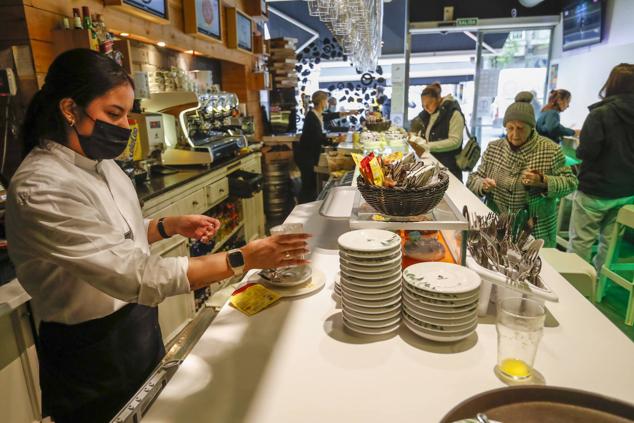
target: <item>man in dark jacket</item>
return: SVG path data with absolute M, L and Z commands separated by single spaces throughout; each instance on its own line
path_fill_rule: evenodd
M 294 158 L 297 165 L 301 172 L 302 184 L 301 192 L 298 200 L 300 204 L 310 202 L 315 200 L 317 196 L 317 181 L 314 167 L 318 164 L 321 151 L 323 146 L 333 145 L 333 142 L 327 138 L 324 132 L 323 118 L 322 114 L 327 106 L 328 97 L 328 93 L 321 91 L 317 91 L 312 96 L 312 102 L 314 107 L 306 114 L 303 129 L 299 142 L 293 143 Z
M 623 205 L 634 204 L 634 64 L 621 64 L 614 68 L 602 91 L 603 100 L 589 107 L 590 111 L 581 131 L 577 157 L 582 160 L 579 176 L 579 191 L 575 194 L 570 224 L 570 241 L 568 250 L 575 253 L 590 262 L 592 245 L 599 237 L 599 247 L 593 263 L 598 271 L 604 263 L 618 211 Z

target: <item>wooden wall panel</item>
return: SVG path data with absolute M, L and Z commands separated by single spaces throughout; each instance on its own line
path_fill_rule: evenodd
M 52 39 L 51 30 L 61 27 L 63 16 L 72 16 L 72 7 L 88 6 L 93 14 L 100 13 L 109 29 L 115 32 L 126 32 L 137 36 L 143 41 L 148 42 L 165 41 L 167 47 L 181 51 L 192 50 L 206 57 L 222 60 L 224 71 L 225 65 L 238 72 L 234 76 L 220 81 L 223 90 L 235 92 L 243 103 L 247 104 L 248 113 L 255 117 L 257 131 L 261 129 L 259 113 L 259 91 L 254 90 L 249 78 L 255 62 L 255 56 L 226 46 L 226 36 L 223 43 L 211 42 L 183 33 L 184 20 L 181 0 L 168 0 L 170 25 L 159 25 L 126 13 L 116 8 L 103 6 L 103 0 L 4 0 L 6 4 L 13 5 L 1 7 L 16 7 L 11 16 L 19 20 L 20 8 L 16 5 L 23 4 L 22 18 L 28 25 L 28 36 L 31 46 L 38 84 L 42 85 L 46 72 L 56 55 Z M 248 0 L 221 0 L 224 7 L 235 7 L 244 10 Z M 141 69 L 141 63 L 135 63 L 133 69 Z M 185 57 L 181 61 L 190 61 Z
M 26 22 L 24 10 L 24 7 L 20 5 L 3 5 L 0 8 L 0 25 L 2 29 L 0 32 L 0 40 L 28 40 L 28 32 L 26 26 Z

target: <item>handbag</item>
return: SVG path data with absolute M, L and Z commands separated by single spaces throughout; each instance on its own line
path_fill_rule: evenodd
M 466 120 L 461 110 L 460 113 L 465 123 L 465 129 L 468 137 L 468 141 L 460 153 L 455 156 L 457 166 L 463 171 L 472 171 L 481 157 L 481 148 L 475 136 L 472 136 L 466 123 Z

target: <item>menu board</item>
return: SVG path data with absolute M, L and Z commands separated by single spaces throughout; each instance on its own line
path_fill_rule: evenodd
M 220 0 L 196 0 L 196 19 L 197 31 L 202 34 L 221 40 L 221 21 Z
M 123 3 L 134 7 L 146 12 L 164 19 L 167 19 L 167 0 L 123 0 Z
M 252 51 L 253 46 L 252 43 L 252 23 L 251 19 L 242 13 L 238 11 L 236 15 L 237 23 L 236 21 L 237 31 L 237 41 L 238 47 L 245 50 Z

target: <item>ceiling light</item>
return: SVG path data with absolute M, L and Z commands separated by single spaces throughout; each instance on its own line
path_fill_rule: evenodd
M 194 50 L 186 50 L 185 53 L 188 54 L 194 55 Z
M 157 42 L 157 46 L 161 47 L 165 47 L 166 45 L 166 43 L 162 41 L 158 41 L 160 42 Z
M 129 35 L 129 33 L 123 32 L 119 34 L 121 37 L 128 37 Z

